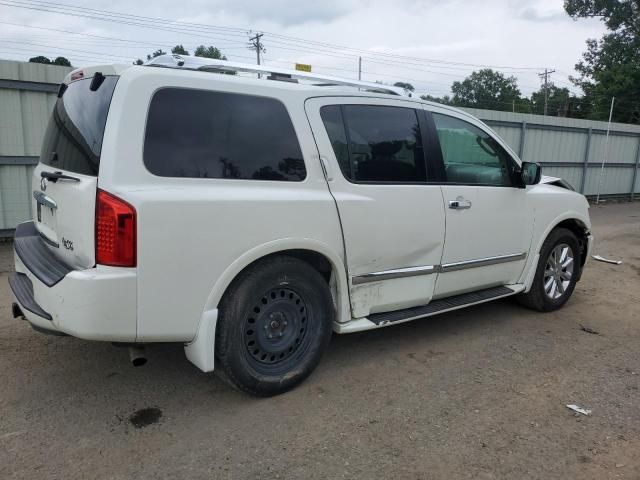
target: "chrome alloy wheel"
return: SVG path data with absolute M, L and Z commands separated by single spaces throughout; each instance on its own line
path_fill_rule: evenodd
M 543 278 L 545 294 L 552 300 L 556 300 L 562 296 L 569 287 L 574 271 L 574 253 L 572 249 L 569 245 L 563 243 L 556 246 L 550 254 L 545 267 Z

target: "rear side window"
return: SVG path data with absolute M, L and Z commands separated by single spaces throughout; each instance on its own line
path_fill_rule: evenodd
M 103 82 L 94 82 L 94 91 L 90 87 L 94 78 L 89 78 L 72 82 L 63 91 L 62 97 L 58 99 L 44 137 L 40 158 L 40 162 L 51 167 L 87 175 L 97 176 L 99 167 L 102 144 L 107 116 L 111 100 L 118 78 L 117 76 L 105 76 Z
M 166 88 L 158 91 L 153 96 L 149 111 L 145 136 L 144 163 L 152 174 L 167 177 L 269 180 L 284 181 L 302 181 L 307 175 L 300 147 L 289 115 L 282 103 L 274 99 L 254 96 L 177 88 Z
M 420 129 L 416 110 L 409 108 L 368 105 L 335 105 L 321 107 L 321 116 L 344 176 L 352 182 L 370 182 L 407 183 L 426 182 L 426 169 Z

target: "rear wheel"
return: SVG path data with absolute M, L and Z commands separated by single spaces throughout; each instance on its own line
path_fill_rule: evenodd
M 580 274 L 581 266 L 579 244 L 577 238 L 570 230 L 560 228 L 551 232 L 541 248 L 540 257 L 532 286 L 529 292 L 518 297 L 519 302 L 525 306 L 536 310 L 546 312 L 555 310 L 563 306 L 568 300 L 572 294 Z
M 268 396 L 285 392 L 302 382 L 316 367 L 330 339 L 335 312 L 330 292 L 326 281 L 311 265 L 301 260 L 286 256 L 278 256 L 266 259 L 250 267 L 237 278 L 221 302 L 216 337 L 216 350 L 217 370 L 227 382 L 240 389 L 253 395 Z

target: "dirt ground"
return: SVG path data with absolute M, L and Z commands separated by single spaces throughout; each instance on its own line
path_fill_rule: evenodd
M 548 314 L 530 312 L 507 300 L 366 333 L 335 336 L 320 367 L 302 386 L 289 393 L 272 399 L 255 399 L 230 389 L 212 374 L 201 373 L 185 359 L 181 345 L 159 345 L 149 348 L 149 363 L 140 369 L 130 366 L 126 352 L 107 344 L 39 335 L 28 324 L 11 318 L 7 272 L 0 274 L 0 478 L 76 478 L 300 479 L 313 478 L 484 479 L 505 478 L 576 479 L 640 478 L 640 202 L 591 207 L 596 241 L 595 253 L 624 260 L 620 267 L 591 261 L 571 300 L 561 311 Z M 0 244 L 0 267 L 9 268 L 11 251 L 9 244 Z M 577 404 L 593 411 L 590 416 L 575 415 L 564 405 Z

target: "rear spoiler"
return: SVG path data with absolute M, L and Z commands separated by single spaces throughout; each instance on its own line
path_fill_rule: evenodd
M 93 77 L 96 72 L 100 72 L 104 75 L 120 75 L 125 70 L 133 66 L 134 65 L 120 64 L 109 64 L 105 65 L 97 65 L 80 68 L 78 68 L 72 71 L 64 78 L 63 83 L 68 84 L 73 81 Z

